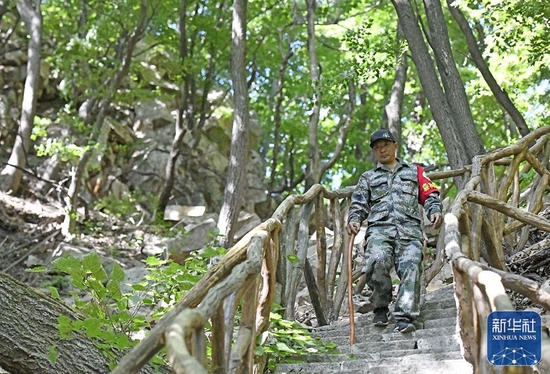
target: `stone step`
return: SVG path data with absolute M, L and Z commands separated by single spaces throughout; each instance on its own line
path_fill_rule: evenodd
M 421 310 L 440 309 L 448 308 L 452 308 L 456 309 L 456 302 L 453 295 L 453 297 L 449 298 L 436 299 L 427 301 L 424 301 L 421 305 Z
M 454 301 L 454 286 L 453 284 L 449 284 L 440 288 L 437 290 L 427 293 L 426 293 L 421 296 L 421 302 L 424 303 L 428 303 L 439 300 L 448 299 L 453 299 Z
M 419 320 L 435 319 L 443 317 L 450 317 L 456 315 L 456 307 L 446 302 L 440 302 L 431 304 L 429 308 L 422 308 L 420 313 Z M 337 329 L 349 325 L 349 316 L 343 316 L 338 320 L 333 322 L 329 325 L 325 326 L 319 326 L 314 328 L 314 331 L 331 330 Z M 355 325 L 368 324 L 372 323 L 373 311 L 368 313 L 355 313 Z M 390 322 L 396 322 L 391 312 L 389 313 Z
M 436 319 L 456 317 L 457 313 L 456 308 L 436 308 L 432 309 L 422 310 L 418 319 L 418 321 L 424 321 L 432 319 Z M 355 321 L 356 326 L 371 325 L 374 314 L 372 313 L 367 314 L 361 314 L 356 316 Z M 335 327 L 340 327 L 349 324 L 349 318 L 342 320 L 342 323 L 334 324 Z M 395 323 L 395 317 L 390 314 L 390 323 Z
M 373 360 L 369 358 L 363 358 L 357 357 L 329 363 L 325 362 L 302 364 L 279 364 L 274 372 L 277 374 L 292 373 L 331 373 L 335 372 L 346 373 L 381 373 L 402 374 L 406 373 L 417 374 L 468 374 L 473 372 L 471 365 L 461 358 L 459 352 L 432 353 L 412 355 L 401 357 L 383 358 L 379 360 Z
M 457 313 L 456 308 L 454 304 L 454 300 L 439 300 L 430 304 L 429 304 L 427 308 L 422 308 L 418 320 L 423 321 L 431 319 L 449 318 L 456 317 Z M 314 331 L 334 330 L 341 328 L 348 328 L 349 324 L 349 317 L 344 317 L 328 326 L 315 327 Z M 363 314 L 359 313 L 355 313 L 355 322 L 356 326 L 361 326 L 365 324 L 372 324 L 373 312 Z M 395 320 L 390 312 L 390 323 L 395 323 Z
M 365 333 L 365 329 L 357 329 L 355 335 L 355 342 L 361 342 L 367 340 L 373 342 L 383 341 L 385 342 L 390 341 L 425 338 L 443 336 L 450 336 L 456 333 L 454 326 L 449 326 L 445 327 L 430 329 L 419 329 L 410 334 L 394 333 L 391 328 L 387 328 L 382 331 L 375 333 Z M 350 333 L 349 329 L 347 330 L 338 330 L 331 334 L 320 337 L 325 342 L 331 342 L 340 346 L 349 345 Z
M 446 318 L 456 318 L 457 314 L 457 312 L 456 308 L 440 308 L 436 309 L 433 309 L 423 310 L 420 315 L 418 319 L 422 321 L 437 319 Z
M 401 340 L 379 341 L 368 340 L 364 341 L 357 339 L 353 346 L 349 346 L 349 339 L 347 345 L 339 345 L 337 350 L 341 353 L 374 352 L 380 352 L 402 350 L 413 350 L 417 349 L 453 351 L 460 351 L 460 343 L 457 335 L 445 335 L 419 338 L 411 333 L 401 335 L 408 335 L 408 337 Z
M 284 365 L 305 365 L 313 363 L 334 363 L 352 360 L 362 360 L 373 364 L 379 364 L 383 362 L 388 365 L 391 364 L 403 363 L 407 357 L 414 357 L 415 360 L 420 359 L 436 359 L 440 360 L 447 359 L 462 359 L 461 353 L 458 349 L 450 351 L 444 348 L 422 349 L 408 349 L 398 350 L 376 351 L 369 352 L 353 346 L 353 353 L 337 353 L 331 354 L 327 353 L 323 354 L 315 354 L 307 356 L 307 362 L 300 363 L 286 364 Z
M 366 373 L 371 374 L 473 374 L 473 366 L 464 360 L 445 360 L 443 361 L 433 362 L 402 366 L 382 366 L 371 368 L 366 371 L 349 372 L 348 374 L 362 374 Z
M 440 316 L 440 318 L 429 319 L 424 321 L 415 321 L 415 325 L 417 330 L 413 333 L 421 337 L 426 336 L 438 336 L 443 335 L 447 336 L 452 335 L 456 332 L 456 325 L 457 317 L 452 312 L 446 313 L 439 311 L 433 316 Z M 371 319 L 370 323 L 355 324 L 355 333 L 356 339 L 363 337 L 367 337 L 372 340 L 381 341 L 399 340 L 411 335 L 393 332 L 394 326 L 394 321 L 392 321 L 386 326 L 374 326 Z M 317 330 L 312 332 L 312 336 L 318 337 L 324 340 L 329 341 L 338 342 L 339 345 L 342 340 L 345 342 L 349 340 L 350 330 L 350 326 L 347 324 L 331 329 Z
M 372 324 L 373 313 L 356 314 L 355 327 L 355 345 L 349 346 L 350 331 L 349 320 L 343 318 L 331 325 L 315 328 L 311 334 L 326 343 L 330 342 L 338 346 L 338 354 L 314 354 L 307 357 L 306 362 L 290 364 L 279 364 L 275 370 L 276 374 L 297 373 L 309 374 L 320 373 L 324 374 L 335 373 L 362 374 L 469 374 L 473 372 L 471 365 L 462 359 L 460 340 L 456 332 L 457 316 L 453 285 L 448 285 L 436 291 L 422 296 L 421 313 L 415 324 L 417 331 L 404 334 L 393 332 L 395 321 L 392 317 L 387 327 L 377 327 Z
M 457 318 L 455 315 L 454 317 L 435 319 L 437 320 L 428 320 L 423 323 L 423 325 L 424 329 L 428 329 L 439 328 L 443 327 L 456 326 L 457 324 Z
M 443 328 L 456 328 L 457 319 L 456 315 L 449 317 L 443 317 L 436 319 L 431 319 L 423 321 L 415 321 L 415 325 L 418 331 L 421 330 Z M 368 322 L 358 323 L 355 324 L 355 336 L 373 334 L 373 335 L 382 334 L 393 333 L 394 325 L 394 321 L 392 321 L 386 326 L 374 326 L 372 323 L 372 318 Z M 344 336 L 349 336 L 350 332 L 349 320 L 346 323 L 332 326 L 325 326 L 321 328 L 317 328 L 312 331 L 312 335 L 316 337 L 322 338 Z

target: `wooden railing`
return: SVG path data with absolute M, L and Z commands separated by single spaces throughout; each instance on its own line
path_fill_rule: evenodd
M 320 185 L 316 185 L 304 194 L 290 196 L 277 208 L 272 217 L 255 228 L 239 241 L 178 303 L 151 331 L 145 338 L 120 361 L 112 374 L 135 373 L 163 347 L 167 348 L 171 367 L 175 373 L 243 373 L 262 372 L 264 363 L 254 359 L 253 352 L 257 336 L 268 328 L 270 309 L 274 300 L 277 282 L 282 290 L 279 304 L 286 306 L 285 319 L 294 319 L 294 310 L 299 283 L 304 275 L 320 324 L 326 324 L 337 318 L 346 290 L 346 273 L 338 275 L 338 269 L 342 262 L 347 260 L 345 248 L 344 222 L 345 218 L 341 205 L 352 194 L 352 187 L 333 192 Z M 315 226 L 317 241 L 317 270 L 315 274 L 307 257 L 311 225 Z M 325 228 L 328 224 L 329 209 L 334 236 L 331 258 L 326 258 L 327 246 Z M 211 361 L 206 360 L 206 336 L 204 327 L 209 320 L 211 324 Z M 233 326 L 237 309 L 240 305 L 239 327 Z
M 262 373 L 265 363 L 254 356 L 256 337 L 268 329 L 270 309 L 276 296 L 276 284 L 280 287 L 280 300 L 276 301 L 285 308 L 284 319 L 295 319 L 296 296 L 301 279 L 305 279 L 318 324 L 323 325 L 338 319 L 347 287 L 347 247 L 348 237 L 344 229 L 347 207 L 354 186 L 332 192 L 317 184 L 302 195 L 293 195 L 284 200 L 271 217 L 243 237 L 178 303 L 151 331 L 145 338 L 120 361 L 113 374 L 137 373 L 161 348 L 166 347 L 173 373 Z M 459 322 L 465 358 L 473 364 L 476 373 L 497 373 L 486 361 L 486 348 L 484 344 L 486 316 L 493 310 L 509 310 L 514 308 L 505 291 L 505 287 L 524 295 L 537 304 L 550 310 L 550 295 L 532 280 L 506 272 L 502 239 L 506 235 L 510 236 L 528 224 L 550 232 L 550 222 L 538 216 L 550 174 L 546 167 L 550 146 L 547 141 L 550 126 L 533 132 L 514 145 L 475 158 L 473 165 L 457 170 L 429 174 L 433 180 L 461 176 L 469 181 L 459 193 L 445 216 L 444 235 L 440 234 L 436 259 L 426 273 L 428 281 L 441 269 L 446 258 L 452 263 L 459 314 Z M 532 184 L 526 211 L 517 208 L 521 199 L 518 172 L 525 172 L 532 167 L 539 174 Z M 311 231 L 316 237 L 316 271 L 307 258 Z M 497 182 L 494 165 L 505 165 L 509 170 Z M 328 258 L 326 231 L 327 227 L 333 231 L 333 244 Z M 502 368 L 502 373 L 524 373 L 521 367 Z M 208 338 L 211 344 L 211 360 L 206 360 L 206 344 Z M 239 326 L 234 326 L 235 316 L 240 305 Z M 207 337 L 204 327 L 210 320 L 211 332 Z M 488 259 L 489 266 L 480 262 L 481 257 Z M 357 270 L 353 277 L 355 281 L 360 275 Z M 521 244 L 524 240 L 523 233 L 518 239 Z M 512 217 L 506 222 L 504 216 Z
M 509 366 L 499 367 L 491 365 L 487 359 L 487 316 L 494 311 L 515 309 L 505 289 L 513 291 L 528 298 L 536 304 L 550 311 L 550 294 L 535 281 L 506 271 L 505 254 L 515 250 L 521 250 L 527 242 L 528 228 L 526 224 L 550 233 L 550 221 L 538 215 L 543 206 L 543 200 L 550 178 L 550 173 L 547 169 L 550 149 L 547 135 L 550 131 L 550 127 L 543 127 L 526 136 L 515 144 L 475 158 L 468 181 L 455 198 L 449 212 L 445 216 L 445 256 L 451 261 L 458 305 L 459 323 L 465 358 L 474 365 L 475 373 L 533 373 L 533 368 L 525 366 Z M 532 168 L 537 174 L 532 183 L 520 191 L 520 175 L 525 173 Z M 501 165 L 501 178 L 496 178 L 495 165 Z M 521 201 L 526 202 L 526 210 L 518 208 Z M 543 333 L 544 346 L 550 343 Z M 503 247 L 503 243 L 508 245 L 506 253 Z M 524 232 L 516 234 L 522 227 Z M 481 262 L 482 257 L 489 265 Z

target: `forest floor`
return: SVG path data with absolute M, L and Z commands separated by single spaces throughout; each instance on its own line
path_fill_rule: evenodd
M 143 244 L 139 234 L 150 229 L 145 225 L 136 225 L 113 216 L 96 211 L 86 220 L 78 224 L 74 235 L 70 238 L 65 238 L 61 233 L 61 227 L 64 217 L 64 210 L 60 204 L 31 196 L 20 198 L 1 193 L 0 198 L 0 270 L 30 286 L 41 289 L 50 285 L 61 286 L 60 275 L 47 272 L 32 272 L 28 270 L 40 266 L 48 268 L 52 260 L 66 253 L 82 252 L 82 255 L 95 251 L 102 257 L 112 258 L 129 268 L 137 265 L 147 257 L 140 252 Z

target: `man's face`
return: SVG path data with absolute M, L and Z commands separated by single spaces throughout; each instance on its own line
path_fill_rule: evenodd
M 387 140 L 377 140 L 373 145 L 372 149 L 376 159 L 383 164 L 392 164 L 396 159 L 397 143 Z

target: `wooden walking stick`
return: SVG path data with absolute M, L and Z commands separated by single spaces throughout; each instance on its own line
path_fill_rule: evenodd
M 356 234 L 352 233 L 349 241 L 348 252 L 348 264 L 347 262 L 348 270 L 348 303 L 350 323 L 350 346 L 354 345 L 355 339 L 355 326 L 354 315 L 353 292 L 353 268 L 352 264 L 353 260 L 353 252 L 354 242 Z

